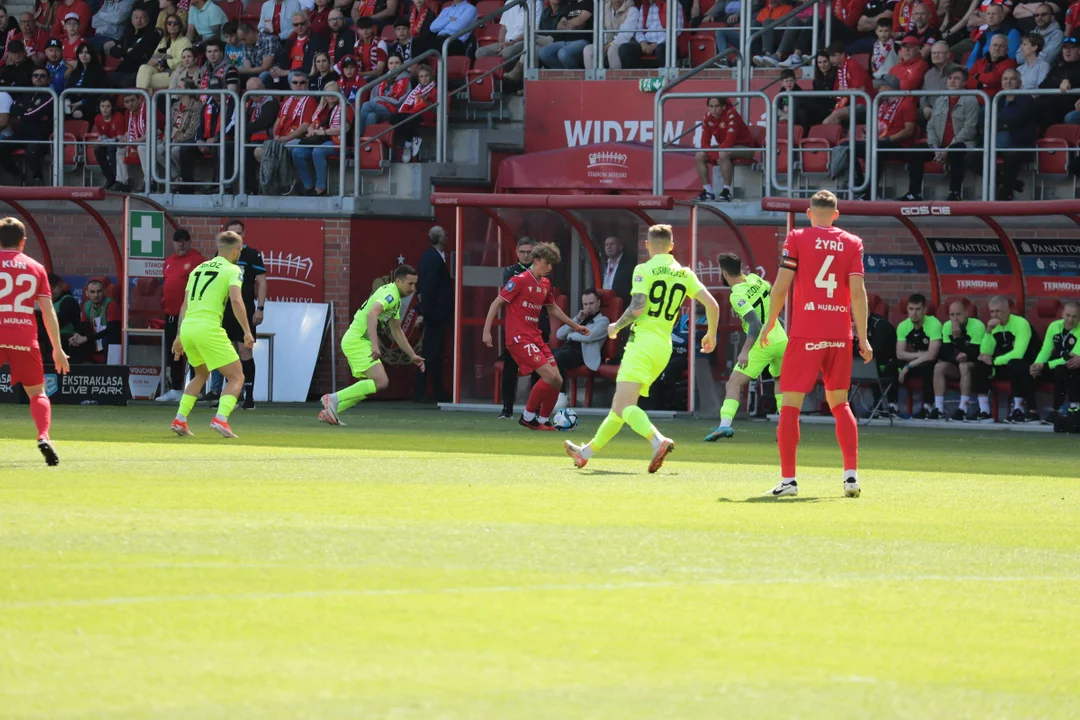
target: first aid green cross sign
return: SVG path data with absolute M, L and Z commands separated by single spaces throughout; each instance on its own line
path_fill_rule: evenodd
M 129 240 L 128 244 L 129 258 L 164 259 L 164 214 L 159 211 L 130 211 L 129 216 Z

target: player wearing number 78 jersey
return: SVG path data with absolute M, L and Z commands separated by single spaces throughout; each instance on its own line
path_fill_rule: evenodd
M 611 410 L 589 443 L 580 447 L 569 441 L 564 446 L 578 468 L 583 468 L 596 451 L 602 449 L 619 431 L 625 422 L 653 445 L 653 457 L 648 469 L 650 473 L 656 472 L 674 447 L 674 442 L 660 434 L 637 403 L 639 397 L 648 397 L 650 387 L 668 365 L 672 351 L 671 334 L 683 303 L 690 296 L 705 305 L 708 328 L 701 341 L 702 350 L 707 353 L 714 351 L 719 314 L 718 303 L 690 269 L 682 267 L 672 256 L 673 236 L 670 225 L 656 225 L 649 228 L 646 245 L 651 260 L 634 268 L 630 305 L 622 317 L 608 327 L 609 337 L 614 338 L 623 327 L 634 325 L 616 379 L 616 388 Z
M 761 346 L 769 347 L 773 328 L 785 304 L 789 289 L 794 286 L 788 331 L 789 339 L 783 360 L 783 393 L 778 432 L 782 482 L 770 492 L 772 496 L 795 496 L 798 491 L 796 479 L 796 455 L 799 438 L 799 416 L 804 397 L 816 384 L 819 372 L 823 377 L 827 400 L 836 421 L 836 432 L 844 463 L 844 491 L 848 497 L 857 497 L 861 491 L 857 478 L 858 435 L 857 424 L 848 403 L 853 354 L 851 348 L 853 315 L 858 336 L 859 353 L 867 364 L 874 358 L 867 337 L 867 297 L 864 283 L 863 244 L 861 238 L 832 226 L 839 214 L 835 194 L 823 189 L 813 196 L 807 212 L 812 228 L 794 230 L 788 234 L 783 247 L 781 265 L 773 291 L 767 324 L 761 335 Z

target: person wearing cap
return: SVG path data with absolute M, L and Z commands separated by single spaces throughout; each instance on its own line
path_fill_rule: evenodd
M 921 88 L 929 66 L 922 58 L 920 53 L 922 45 L 920 40 L 914 36 L 908 35 L 902 41 L 899 54 L 899 62 L 891 68 L 888 74 L 883 80 L 888 87 L 894 90 L 912 91 Z
M 0 86 L 13 87 L 29 87 L 33 85 L 31 76 L 36 66 L 34 62 L 28 58 L 22 40 L 12 40 L 8 45 L 6 62 L 0 73 Z
M 68 64 L 63 60 L 62 53 L 62 44 L 59 40 L 51 39 L 47 42 L 45 49 L 45 61 L 44 66 L 51 76 L 50 85 L 55 92 L 59 95 L 64 90 L 65 86 L 66 75 L 68 71 Z
M 68 35 L 65 24 L 69 16 L 73 14 L 78 22 L 76 32 L 81 38 L 90 31 L 93 14 L 91 7 L 83 0 L 61 0 L 55 4 L 54 18 L 51 32 L 51 36 L 62 41 Z
M 355 106 L 355 102 L 358 92 L 366 83 L 358 74 L 358 67 L 353 57 L 350 55 L 344 57 L 338 65 L 338 71 L 340 75 L 339 83 L 342 93 L 349 105 Z
M 79 17 L 76 13 L 72 12 L 67 14 L 63 24 L 65 32 L 62 42 L 62 55 L 64 60 L 72 71 L 78 64 L 78 60 L 77 55 L 79 46 L 87 42 L 83 36 L 79 31 Z
M 1037 89 L 1050 72 L 1050 65 L 1040 56 L 1045 44 L 1045 38 L 1036 32 L 1025 35 L 1021 43 L 1018 68 L 1024 89 Z
M 8 42 L 15 39 L 22 40 L 28 57 L 36 63 L 43 63 L 45 58 L 44 53 L 50 38 L 48 31 L 38 25 L 37 21 L 32 12 L 24 12 L 19 15 L 18 31 L 13 37 L 9 31 Z
M 1059 89 L 1063 95 L 1041 95 L 1037 104 L 1039 111 L 1039 126 L 1044 130 L 1050 126 L 1062 122 L 1080 124 L 1080 100 L 1076 96 L 1063 94 L 1074 88 L 1080 88 L 1080 41 L 1075 37 L 1070 36 L 1063 39 L 1060 55 L 1057 61 L 1053 64 L 1049 73 L 1040 86 L 1045 89 Z

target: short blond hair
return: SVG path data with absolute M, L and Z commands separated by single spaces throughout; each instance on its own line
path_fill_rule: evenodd
M 658 224 L 650 227 L 648 231 L 648 241 L 651 242 L 659 241 L 664 242 L 668 245 L 673 245 L 673 231 L 671 225 L 663 224 Z
M 532 255 L 533 260 L 541 259 L 553 265 L 558 264 L 561 260 L 561 254 L 557 246 L 552 243 L 540 243 L 533 248 Z
M 836 210 L 837 206 L 837 197 L 831 191 L 824 189 L 819 191 L 812 196 L 810 205 L 812 209 L 823 209 Z
M 242 237 L 237 233 L 230 231 L 223 231 L 217 235 L 217 242 L 219 250 L 231 250 L 237 247 L 242 247 L 244 242 Z

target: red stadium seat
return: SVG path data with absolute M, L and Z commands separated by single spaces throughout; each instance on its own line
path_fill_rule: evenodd
M 503 6 L 503 2 L 500 0 L 480 0 L 476 3 L 477 11 L 477 19 L 481 19 L 499 10 Z
M 693 35 L 690 39 L 690 49 L 689 53 L 691 66 L 695 67 L 705 62 L 717 54 L 717 47 L 714 37 L 698 33 Z
M 798 159 L 803 173 L 812 174 L 828 174 L 833 144 L 826 139 L 822 138 L 808 137 L 799 142 L 800 153 Z
M 821 139 L 826 141 L 829 147 L 837 145 L 841 140 L 844 130 L 840 125 L 815 125 L 810 128 L 807 138 L 814 139 Z
M 1061 300 L 1054 298 L 1045 298 L 1039 300 L 1036 304 L 1033 312 L 1029 313 L 1028 319 L 1034 331 L 1038 334 L 1040 341 L 1044 339 L 1048 328 L 1050 324 L 1062 316 L 1064 305 Z
M 788 135 L 788 122 L 776 122 L 776 136 L 779 142 L 786 142 Z M 792 136 L 796 147 L 800 141 L 804 138 L 805 131 L 802 125 L 795 125 L 792 129 Z
M 496 89 L 497 81 L 501 81 L 503 70 L 499 66 L 502 61 L 501 57 L 482 57 L 476 59 L 473 68 L 468 73 L 468 99 L 471 104 L 493 106 L 498 96 Z
M 395 30 L 393 24 L 388 24 L 383 29 L 380 38 L 382 40 L 388 44 L 395 42 L 396 40 Z
M 474 32 L 478 46 L 483 46 L 497 43 L 501 32 L 500 25 L 496 22 L 489 22 Z
M 447 68 L 446 72 L 448 80 L 453 81 L 464 81 L 471 67 L 471 60 L 466 56 L 451 56 L 446 58 Z
M 251 24 L 257 28 L 261 14 L 261 9 L 264 3 L 257 0 L 252 0 L 242 12 L 241 19 L 242 20 Z M 266 0 L 271 2 L 274 0 Z
M 243 13 L 243 4 L 242 0 L 236 0 L 228 1 L 222 0 L 217 3 L 219 7 L 230 21 L 235 21 L 239 22 Z
M 65 120 L 64 127 L 64 134 L 71 135 L 77 140 L 83 140 L 87 133 L 90 127 L 89 123 L 84 120 Z

